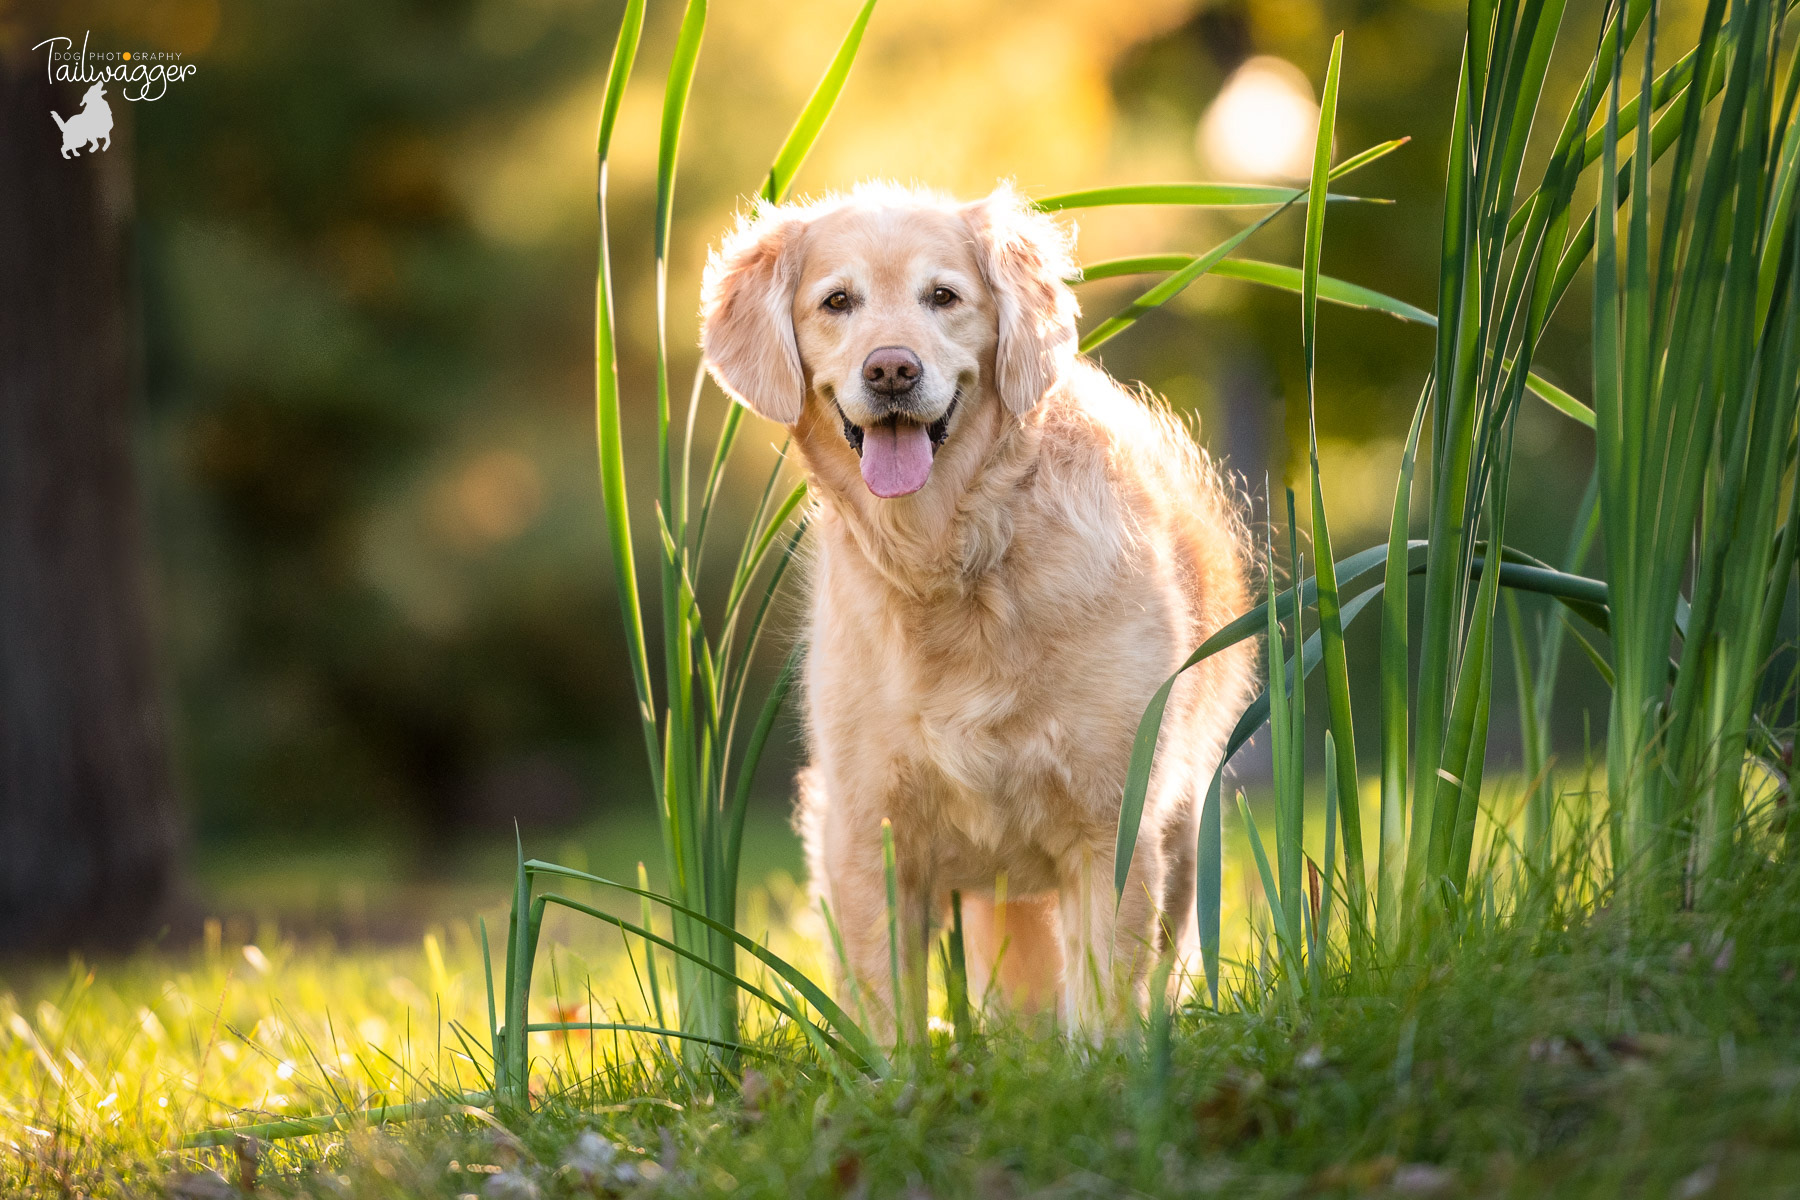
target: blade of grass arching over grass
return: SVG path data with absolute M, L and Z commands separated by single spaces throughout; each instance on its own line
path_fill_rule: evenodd
M 1082 354 L 1089 354 L 1115 336 L 1129 328 L 1145 315 L 1159 308 L 1178 295 L 1285 210 L 1285 205 L 1228 238 L 1134 299 L 1127 308 L 1106 319 L 1081 339 L 1079 349 Z
M 617 590 L 619 595 L 640 720 L 655 792 L 662 792 L 661 755 L 632 540 L 623 455 L 607 211 L 607 191 L 610 147 L 618 112 L 636 54 L 644 16 L 644 0 L 632 0 L 627 5 L 615 45 L 602 110 L 598 140 L 599 269 L 596 296 L 596 412 L 601 481 Z
M 1416 405 L 1401 461 L 1391 519 L 1385 564 L 1380 654 L 1382 743 L 1376 912 L 1377 939 L 1391 951 L 1398 931 L 1406 838 L 1405 816 L 1409 738 L 1409 657 L 1408 646 L 1409 594 L 1408 531 L 1416 456 L 1429 396 L 1429 387 Z
M 1286 205 L 1307 195 L 1305 190 L 1268 185 L 1198 182 L 1119 185 L 1058 194 L 1032 201 L 1042 211 L 1060 211 L 1111 206 L 1156 205 L 1215 208 L 1261 207 L 1267 205 Z M 1409 136 L 1378 143 L 1349 158 L 1331 170 L 1330 178 L 1335 180 L 1392 153 L 1412 140 Z M 1332 193 L 1326 198 L 1332 202 L 1392 203 L 1388 201 Z
M 1225 764 L 1263 728 L 1270 718 L 1270 694 L 1265 690 L 1247 706 L 1228 739 L 1221 762 Z M 1286 679 L 1290 690 L 1311 676 L 1322 660 L 1322 649 L 1320 635 L 1316 631 L 1306 639 L 1298 663 L 1292 656 L 1287 660 Z M 1342 615 L 1345 627 L 1349 628 L 1365 608 L 1382 594 L 1384 584 L 1377 582 L 1345 604 Z
M 1256 222 L 1192 261 L 1138 297 L 1125 309 L 1104 321 L 1081 339 L 1080 350 L 1085 355 L 1134 324 L 1145 314 L 1165 304 L 1210 270 L 1257 231 L 1281 214 L 1295 201 L 1306 196 L 1308 192 L 1288 190 L 1277 208 Z M 1402 144 L 1403 140 L 1383 144 L 1357 155 L 1331 173 L 1333 178 L 1376 161 Z M 1108 193 L 1127 189 L 1102 189 Z
M 470 1093 L 465 1095 L 378 1106 L 360 1110 L 291 1118 L 242 1126 L 230 1126 L 207 1130 L 182 1137 L 178 1144 L 183 1149 L 202 1149 L 238 1145 L 240 1139 L 278 1140 L 324 1134 L 355 1127 L 381 1127 L 429 1117 L 449 1116 L 467 1108 L 482 1108 L 493 1101 L 487 1093 Z
M 1209 208 L 1283 207 L 1306 196 L 1305 190 L 1279 186 L 1223 183 L 1169 183 L 1123 185 L 1083 190 L 1053 195 L 1032 202 L 1046 213 L 1115 206 L 1156 205 Z M 1333 202 L 1355 201 L 1368 202 L 1366 198 L 1332 194 L 1329 198 Z
M 1349 681 L 1331 536 L 1319 468 L 1316 410 L 1317 406 L 1316 362 L 1318 281 L 1322 256 L 1326 211 L 1323 201 L 1333 139 L 1343 46 L 1342 32 L 1333 42 L 1322 94 L 1303 250 L 1302 311 L 1303 356 L 1307 388 L 1311 515 L 1320 628 L 1324 649 L 1330 740 L 1337 746 L 1334 758 L 1339 793 L 1351 799 L 1343 814 L 1347 900 L 1353 923 L 1365 913 L 1364 855 L 1359 814 L 1356 804 L 1358 772 Z
M 1435 326 L 1435 319 L 1430 313 L 1374 290 L 1320 273 L 1317 278 L 1319 299 L 1339 305 L 1386 313 L 1401 320 Z M 1076 284 L 1140 274 L 1156 274 L 1178 271 L 1194 262 L 1194 256 L 1185 254 L 1157 254 L 1114 259 L 1083 265 L 1078 276 L 1065 282 Z M 1214 265 L 1211 272 L 1215 277 L 1234 279 L 1298 293 L 1302 290 L 1303 272 L 1298 268 L 1252 259 L 1227 259 Z
M 1317 299 L 1342 306 L 1383 313 L 1407 322 L 1436 328 L 1436 318 L 1427 311 L 1369 288 L 1322 274 L 1318 276 Z M 1304 274 L 1299 268 L 1259 260 L 1227 258 L 1212 265 L 1207 272 L 1210 277 L 1235 279 L 1298 294 L 1302 291 Z M 1083 266 L 1079 277 L 1066 282 L 1082 283 L 1132 275 L 1180 271 L 1195 262 L 1194 256 L 1182 254 L 1163 254 L 1114 259 Z M 1559 412 L 1591 428 L 1594 422 L 1593 411 L 1572 395 L 1534 373 L 1527 374 L 1526 389 Z M 1510 370 L 1510 359 L 1504 365 Z
M 632 895 L 647 895 L 649 899 L 704 925 L 711 927 L 762 963 L 793 988 L 823 1017 L 837 1036 L 878 1073 L 885 1074 L 888 1070 L 887 1059 L 849 1015 L 803 972 L 754 940 L 696 910 L 686 909 L 678 901 L 597 875 L 539 860 L 531 860 L 525 864 L 535 874 L 560 876 L 610 888 Z M 601 918 L 616 924 L 618 919 L 608 914 Z M 665 949 L 675 949 L 659 940 Z
M 752 996 L 798 1024 L 813 1024 L 800 1007 L 787 1005 L 759 986 L 718 963 L 706 953 L 684 947 L 626 919 L 554 892 L 545 892 L 533 900 L 533 908 L 541 920 L 542 913 L 553 904 L 613 926 L 622 932 L 666 949 L 673 955 L 691 963 L 696 969 L 710 974 L 725 984 Z M 829 1031 L 818 1029 L 819 1033 L 833 1052 L 857 1062 L 855 1047 Z M 722 1040 L 691 1034 L 685 1039 L 722 1044 Z M 667 898 L 657 897 L 661 902 L 675 906 Z M 701 914 L 690 913 L 697 920 Z M 658 1033 L 662 1030 L 646 1030 Z
M 1237 617 L 1207 638 L 1154 693 L 1139 723 L 1134 739 L 1121 808 L 1115 852 L 1115 902 L 1122 896 L 1135 847 L 1163 716 L 1174 686 L 1186 671 L 1228 648 L 1266 631 L 1271 605 L 1266 602 Z M 1382 562 L 1382 548 L 1376 547 L 1351 556 L 1336 566 L 1340 580 L 1347 585 L 1361 580 Z M 1273 605 L 1277 617 L 1291 615 L 1294 611 L 1292 597 L 1283 594 Z M 1301 603 L 1311 603 L 1316 595 L 1317 580 L 1309 579 L 1302 582 Z M 1231 744 L 1226 751 L 1227 759 L 1237 746 Z
M 833 58 L 776 155 L 760 193 L 765 202 L 779 203 L 785 196 L 790 185 L 832 112 L 850 73 L 867 26 L 875 7 L 876 0 L 868 0 L 862 6 Z
M 1270 605 L 1266 601 L 1235 618 L 1208 637 L 1154 693 L 1139 722 L 1128 767 L 1115 850 L 1115 893 L 1121 896 L 1133 854 L 1166 705 L 1182 674 L 1222 651 L 1266 631 Z M 1554 597 L 1604 631 L 1606 627 L 1606 585 L 1600 581 L 1516 563 L 1502 563 L 1500 584 Z M 1341 622 L 1347 630 L 1366 605 L 1383 593 L 1383 583 L 1366 584 L 1376 571 L 1390 566 L 1388 545 L 1377 545 L 1338 561 L 1336 571 L 1341 590 L 1362 589 L 1342 607 Z M 1266 692 L 1247 707 L 1228 740 L 1223 758 L 1226 762 L 1268 720 L 1268 698 Z M 1400 568 L 1402 577 L 1422 572 L 1429 547 L 1423 539 L 1405 542 Z M 1304 663 L 1307 675 L 1315 668 L 1322 652 L 1317 631 L 1306 641 Z M 1280 593 L 1273 602 L 1277 616 L 1285 618 L 1296 611 L 1293 593 Z M 1300 580 L 1299 601 L 1302 606 L 1315 603 L 1317 579 Z M 1470 571 L 1478 579 L 1484 563 L 1477 558 Z

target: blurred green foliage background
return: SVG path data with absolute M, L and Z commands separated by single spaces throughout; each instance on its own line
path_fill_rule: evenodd
M 598 508 L 592 420 L 593 129 L 619 3 L 609 0 L 94 0 L 70 2 L 47 21 L 107 40 L 183 50 L 200 71 L 160 101 L 129 106 L 136 166 L 145 394 L 144 475 L 152 509 L 163 651 L 182 782 L 198 838 L 216 847 L 263 835 L 382 840 L 428 860 L 463 833 L 650 810 Z M 1234 71 L 1256 54 L 1285 58 L 1317 86 L 1332 34 L 1348 29 L 1339 150 L 1410 134 L 1414 144 L 1356 178 L 1356 190 L 1396 204 L 1334 207 L 1324 269 L 1433 309 L 1438 201 L 1464 13 L 1454 0 L 882 0 L 840 108 L 797 182 L 802 195 L 881 175 L 976 195 L 1008 176 L 1036 195 L 1109 182 L 1222 177 L 1196 147 L 1199 123 Z M 716 0 L 683 144 L 670 289 L 680 380 L 692 360 L 691 322 L 705 250 L 744 202 L 857 8 L 853 0 Z M 1104 349 L 1104 365 L 1199 415 L 1206 442 L 1242 475 L 1259 514 L 1301 463 L 1305 432 L 1296 299 L 1209 279 Z M 1431 334 L 1377 315 L 1322 313 L 1320 417 L 1326 486 L 1344 553 L 1380 537 L 1407 419 L 1426 371 Z M 612 190 L 630 441 L 651 449 L 654 292 L 647 246 L 661 70 L 645 69 L 626 98 Z M 1518 511 L 1508 532 L 1527 549 L 1558 557 L 1592 451 L 1584 430 L 1534 407 L 1520 429 Z M 1084 217 L 1082 257 L 1207 248 L 1242 219 L 1125 208 Z M 1585 396 L 1582 304 L 1541 370 Z M 752 502 L 780 431 L 759 426 L 730 478 L 741 509 Z M 652 4 L 642 63 L 665 62 L 681 6 Z M 1251 243 L 1253 256 L 1294 263 L 1302 230 L 1296 214 Z M 1089 320 L 1106 315 L 1145 282 L 1121 280 L 1082 290 Z M 770 809 L 782 804 L 797 749 L 792 741 L 766 767 Z M 1505 756 L 1513 725 L 1497 715 L 1494 745 Z

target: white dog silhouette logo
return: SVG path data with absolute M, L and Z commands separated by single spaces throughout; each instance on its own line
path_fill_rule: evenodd
M 106 100 L 103 83 L 95 83 L 84 95 L 82 109 L 65 120 L 53 110 L 51 114 L 61 130 L 63 138 L 62 157 L 67 158 L 73 154 L 78 155 L 84 146 L 90 153 L 110 148 L 110 136 L 114 122 L 112 111 Z

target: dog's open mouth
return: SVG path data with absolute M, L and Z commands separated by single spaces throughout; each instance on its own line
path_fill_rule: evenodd
M 949 425 L 960 401 L 960 391 L 941 417 L 928 424 L 919 424 L 895 415 L 869 427 L 857 426 L 838 410 L 846 438 L 860 456 L 863 478 L 873 494 L 882 498 L 893 498 L 917 492 L 928 480 L 935 454 L 947 437 Z

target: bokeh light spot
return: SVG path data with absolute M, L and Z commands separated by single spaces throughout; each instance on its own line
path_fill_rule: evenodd
M 1306 178 L 1310 173 L 1311 157 L 1318 126 L 1319 110 L 1306 75 L 1291 63 L 1276 57 L 1262 56 L 1249 59 L 1233 73 L 1200 122 L 1196 146 L 1202 159 L 1215 171 L 1228 178 L 1256 180 Z

